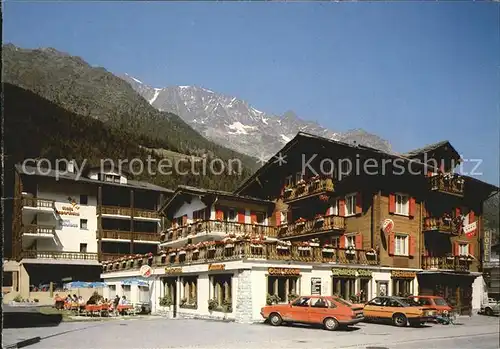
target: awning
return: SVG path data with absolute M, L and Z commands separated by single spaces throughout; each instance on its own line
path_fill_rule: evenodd
M 121 281 L 121 285 L 132 285 L 134 284 L 140 286 L 144 286 L 149 287 L 149 283 L 145 280 L 138 278 L 128 278 L 130 279 L 125 279 Z

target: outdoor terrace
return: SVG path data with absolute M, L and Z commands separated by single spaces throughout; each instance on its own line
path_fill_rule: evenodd
M 338 230 L 340 231 L 345 230 L 345 218 L 340 216 L 331 215 L 329 216 L 320 216 L 310 220 L 302 220 L 300 219 L 294 223 L 281 225 L 278 231 L 278 235 L 280 238 L 299 237 L 297 236 L 311 235 L 334 230 Z
M 332 179 L 329 178 L 325 179 L 314 178 L 308 181 L 302 180 L 292 186 L 285 188 L 283 196 L 283 202 L 289 202 L 308 197 L 321 194 L 330 193 L 334 191 L 334 185 Z
M 97 262 L 98 257 L 97 253 L 77 252 L 50 251 L 42 251 L 26 250 L 21 252 L 21 258 L 36 259 L 49 259 L 56 260 L 60 259 L 71 260 L 96 260 Z
M 22 235 L 38 236 L 42 237 L 49 236 L 53 237 L 55 234 L 55 228 L 54 226 L 44 225 L 23 225 L 21 232 Z

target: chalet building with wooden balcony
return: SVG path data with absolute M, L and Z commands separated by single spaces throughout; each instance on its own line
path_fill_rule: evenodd
M 67 172 L 17 165 L 15 169 L 15 191 L 13 217 L 12 260 L 5 264 L 4 273 L 10 273 L 14 293 L 26 298 L 33 291 L 40 289 L 40 285 L 47 285 L 52 282 L 59 286 L 66 281 L 99 281 L 102 270 L 101 261 L 107 258 L 114 258 L 124 255 L 157 252 L 161 230 L 161 221 L 157 209 L 166 196 L 171 195 L 172 191 L 154 185 L 133 180 L 108 168 L 99 169 L 95 168 L 87 168 L 79 179 L 71 163 Z
M 192 317 L 227 317 L 242 321 L 260 320 L 260 308 L 270 302 L 287 302 L 297 294 L 339 295 L 348 300 L 363 301 L 379 295 L 441 295 L 463 312 L 478 308 L 484 291 L 480 267 L 482 226 L 482 202 L 499 189 L 473 178 L 452 173 L 461 158 L 450 143 L 443 142 L 405 154 L 391 154 L 367 147 L 339 142 L 303 133 L 299 134 L 232 194 L 189 187 L 179 187 L 169 201 L 163 205 L 160 211 L 170 223 L 162 234 L 158 255 L 145 258 L 125 258 L 105 263 L 103 277 L 107 282 L 116 284 L 108 296 L 121 295 L 120 282 L 125 278 L 147 276 L 154 311 L 164 310 L 158 299 L 177 315 Z

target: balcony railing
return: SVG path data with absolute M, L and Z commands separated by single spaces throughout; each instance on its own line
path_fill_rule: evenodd
M 465 271 L 469 271 L 470 265 L 474 259 L 468 256 L 444 256 L 440 257 L 422 256 L 422 269 L 427 270 L 444 270 Z
M 51 226 L 35 225 L 26 225 L 22 227 L 22 234 L 43 235 L 49 234 L 54 236 L 55 232 L 55 227 Z
M 332 215 L 318 218 L 317 218 L 300 223 L 296 223 L 281 225 L 278 231 L 278 236 L 283 238 L 286 237 L 293 237 L 305 235 L 313 234 L 335 230 L 345 230 L 345 218 L 339 216 Z
M 430 177 L 430 186 L 431 190 L 463 197 L 464 193 L 464 180 L 462 176 L 451 174 L 438 174 Z
M 254 259 L 274 261 L 289 261 L 319 263 L 344 264 L 357 265 L 378 265 L 379 263 L 377 255 L 375 251 L 333 248 L 314 246 L 283 245 L 276 243 L 267 243 L 247 241 L 239 241 L 223 244 L 221 243 L 217 244 L 212 241 L 202 245 L 201 247 L 192 246 L 178 249 L 172 249 L 159 256 L 154 256 L 152 262 L 152 266 L 177 266 L 218 262 L 235 260 Z M 121 263 L 129 258 L 123 258 L 122 260 L 114 261 L 105 267 L 105 271 L 115 270 L 111 265 L 119 263 L 118 269 L 128 269 L 135 268 L 134 264 Z M 137 258 L 138 263 L 143 258 Z
M 153 210 L 142 209 L 134 208 L 133 212 L 133 216 L 136 217 L 146 218 L 157 219 L 159 218 L 159 215 L 157 211 Z
M 21 258 L 40 259 L 60 259 L 81 260 L 97 260 L 98 258 L 97 253 L 75 252 L 50 251 L 49 251 L 21 251 Z
M 144 232 L 132 232 L 128 231 L 108 230 L 99 230 L 98 233 L 98 237 L 102 239 L 111 239 L 132 240 L 155 241 L 160 242 L 160 234 L 156 233 Z
M 54 200 L 42 199 L 41 198 L 23 197 L 22 199 L 22 203 L 24 207 L 43 208 L 49 208 L 53 209 L 55 207 L 54 204 Z
M 115 206 L 100 206 L 99 209 L 100 214 L 117 215 L 131 217 L 129 216 L 144 218 L 158 219 L 159 217 L 158 212 L 154 210 L 135 208 Z
M 437 231 L 446 233 L 450 233 L 456 235 L 459 233 L 459 227 L 456 226 L 452 219 L 446 219 L 438 217 L 433 217 L 429 218 L 424 218 L 423 227 L 423 231 Z
M 127 254 L 117 253 L 101 253 L 100 256 L 100 260 L 103 261 L 115 260 L 126 255 Z
M 174 241 L 183 238 L 192 238 L 198 235 L 214 233 L 218 233 L 240 235 L 255 235 L 271 237 L 277 237 L 276 227 L 256 224 L 242 223 L 224 221 L 210 220 L 206 221 L 201 221 L 192 223 L 185 226 L 170 229 L 165 232 L 162 242 Z
M 286 188 L 283 195 L 283 199 L 285 202 L 305 197 L 316 194 L 327 192 L 334 192 L 334 185 L 332 179 L 328 178 L 329 179 L 317 179 L 306 182 L 300 183 Z

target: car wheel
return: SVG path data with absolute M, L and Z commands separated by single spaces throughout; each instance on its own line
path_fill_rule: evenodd
M 328 330 L 332 331 L 338 328 L 339 324 L 337 320 L 333 318 L 326 318 L 324 321 L 324 326 L 326 330 Z
M 406 326 L 408 321 L 407 320 L 406 316 L 403 314 L 395 314 L 393 317 L 393 322 L 395 326 L 400 327 L 404 327 Z
M 280 315 L 276 313 L 272 313 L 269 318 L 269 320 L 270 324 L 274 326 L 278 326 L 282 324 L 282 319 Z
M 493 312 L 491 308 L 486 308 L 485 310 L 485 314 L 488 316 L 492 316 L 493 314 Z

